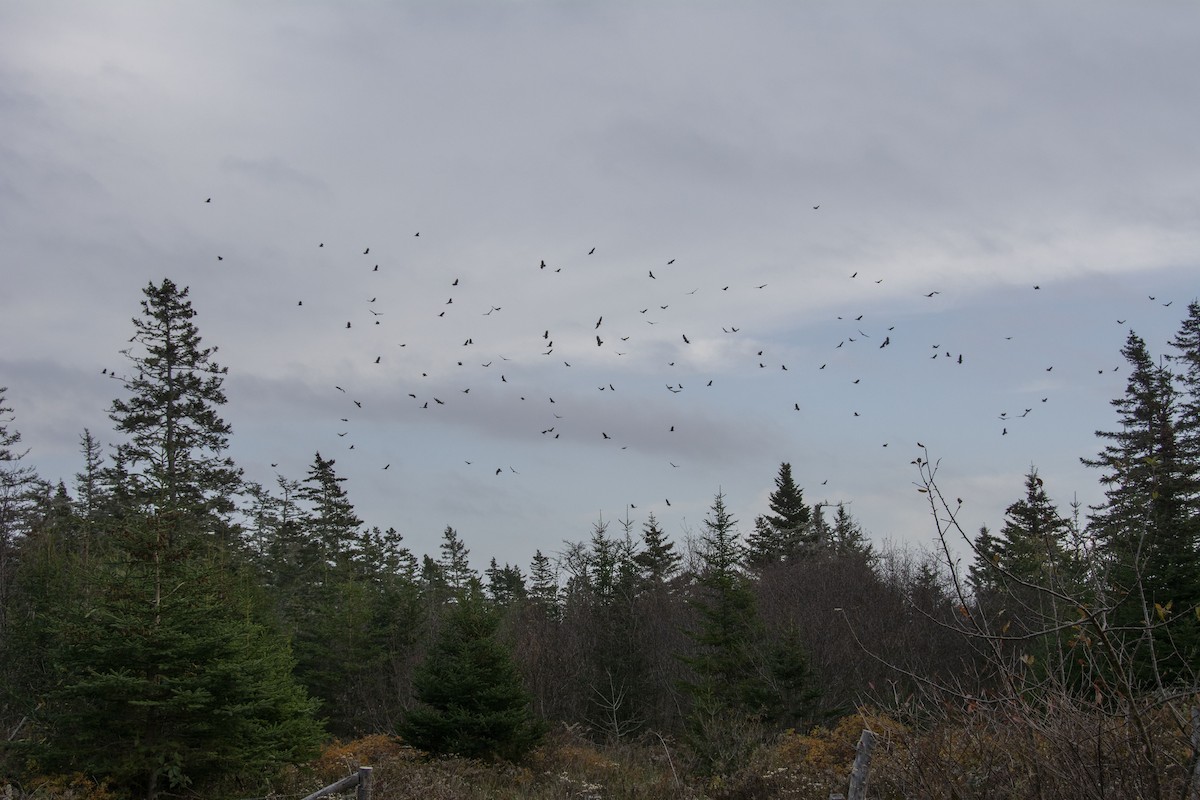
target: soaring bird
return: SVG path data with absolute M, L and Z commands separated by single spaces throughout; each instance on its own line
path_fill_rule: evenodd
M 369 252 L 370 248 L 368 246 L 363 252 L 364 255 L 369 254 Z
M 588 255 L 594 254 L 595 250 L 595 247 L 594 247 L 590 249 Z

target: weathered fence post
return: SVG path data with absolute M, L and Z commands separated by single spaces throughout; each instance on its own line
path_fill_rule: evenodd
M 851 773 L 848 796 L 848 800 L 866 800 L 866 792 L 872 753 L 875 743 L 875 734 L 869 730 L 864 729 L 856 747 L 856 755 Z
M 372 792 L 372 768 L 368 766 L 361 766 L 358 771 L 358 783 L 356 793 L 356 800 L 371 800 Z
M 1193 766 L 1188 793 L 1188 800 L 1200 800 L 1200 706 L 1192 706 L 1191 711 L 1191 722 L 1192 728 L 1191 739 Z

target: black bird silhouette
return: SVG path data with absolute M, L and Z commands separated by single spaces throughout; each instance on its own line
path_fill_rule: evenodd
M 546 265 L 545 261 L 541 259 L 540 264 L 540 269 L 545 269 Z
M 684 342 L 690 344 L 690 341 L 686 335 L 684 334 L 682 337 Z
M 368 246 L 363 252 L 364 255 L 369 254 L 369 252 L 370 248 Z
M 606 440 L 611 438 L 607 433 L 603 432 L 602 431 L 602 435 L 603 439 L 607 439 Z
M 381 356 L 377 356 L 374 363 L 378 365 L 381 361 Z
M 597 334 L 596 338 L 596 342 L 597 346 L 601 346 L 603 342 L 602 341 L 601 336 L 600 338 Z
M 595 328 L 598 329 L 600 326 L 602 322 L 603 318 L 601 315 L 595 324 Z
M 459 280 L 457 277 L 452 283 L 451 285 L 453 286 L 457 286 L 459 284 Z
M 205 200 L 205 203 L 211 203 L 211 197 L 210 197 Z
M 651 279 L 655 279 L 655 276 L 654 276 L 652 271 L 649 271 L 649 276 Z
M 362 403 L 360 401 L 354 400 L 356 401 L 353 401 L 356 406 L 356 407 L 360 408 L 362 407 Z
M 351 323 L 349 320 L 346 324 L 346 328 L 349 329 L 352 327 Z
M 594 247 L 590 249 L 588 255 L 594 254 L 595 250 L 595 247 Z

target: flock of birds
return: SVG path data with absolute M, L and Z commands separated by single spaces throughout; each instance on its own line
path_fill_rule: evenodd
M 644 364 L 659 359 L 658 391 L 670 396 L 711 390 L 729 374 L 714 367 L 708 376 L 699 371 L 713 364 L 714 352 L 730 340 L 755 341 L 746 337 L 747 319 L 697 325 L 695 313 L 676 315 L 675 310 L 702 297 L 731 298 L 768 290 L 771 282 L 734 282 L 708 286 L 683 284 L 692 277 L 671 258 L 643 268 L 646 291 L 628 295 L 645 299 L 580 320 L 542 326 L 520 310 L 497 347 L 487 326 L 506 313 L 509 303 L 494 296 L 485 304 L 470 292 L 471 277 L 446 273 L 440 297 L 425 304 L 424 319 L 407 305 L 401 312 L 387 303 L 395 287 L 379 280 L 394 268 L 368 245 L 346 254 L 341 246 L 334 258 L 358 260 L 347 288 L 361 297 L 355 306 L 343 307 L 341 319 L 309 319 L 306 325 L 360 333 L 363 328 L 380 335 L 350 341 L 351 346 L 373 348 L 349 353 L 354 365 L 343 380 L 329 386 L 342 410 L 331 422 L 339 442 L 350 452 L 363 442 L 354 425 L 370 395 L 355 388 L 365 369 L 399 370 L 401 386 L 395 398 L 407 401 L 407 413 L 437 414 L 453 407 L 474 415 L 492 415 L 496 401 L 519 403 L 534 409 L 519 418 L 531 420 L 526 436 L 554 440 L 567 437 L 621 450 L 639 446 L 638 433 L 599 421 L 593 405 L 577 416 L 572 405 L 585 390 L 618 395 L 623 381 L 645 376 Z M 823 373 L 851 349 L 887 350 L 901 334 L 895 325 L 875 325 L 863 313 L 837 315 L 837 340 L 817 363 L 790 363 L 759 343 L 735 348 L 745 370 Z M 547 280 L 593 263 L 557 263 L 539 258 L 527 264 L 523 293 L 531 280 Z M 955 370 L 970 362 L 969 352 L 931 341 L 927 357 Z M 1012 411 L 996 409 L 997 435 L 1004 436 L 1035 412 L 1038 402 Z M 501 476 L 523 474 L 513 463 L 487 463 L 470 453 L 461 453 L 462 466 Z M 293 297 L 296 313 L 328 313 L 329 297 Z M 846 282 L 880 285 L 885 279 L 862 276 L 856 270 L 845 276 Z M 544 383 L 547 365 L 580 379 L 564 378 Z M 682 420 L 664 422 L 662 432 L 671 436 L 687 428 Z M 378 461 L 376 469 L 390 470 L 394 461 L 366 447 Z M 788 398 L 780 410 L 803 411 L 801 399 Z M 664 469 L 679 469 L 683 456 L 665 459 Z M 744 316 L 748 306 L 740 301 L 723 305 Z M 595 246 L 579 250 L 579 261 L 597 256 Z M 920 293 L 931 303 L 944 293 L 939 288 Z M 643 368 L 623 369 L 622 358 L 632 362 L 641 356 Z M 554 287 L 541 286 L 548 303 L 554 304 Z M 645 386 L 639 384 L 636 403 L 645 405 Z M 862 383 L 864 375 L 846 375 L 852 386 Z M 328 254 L 325 242 L 313 240 L 312 247 Z M 576 419 L 590 421 L 595 430 L 576 425 Z M 393 341 L 408 331 L 412 341 Z M 1050 374 L 1055 365 L 1046 363 L 1039 368 Z M 846 413 L 859 418 L 860 410 L 848 407 Z

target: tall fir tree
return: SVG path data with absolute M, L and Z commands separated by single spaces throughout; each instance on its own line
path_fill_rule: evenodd
M 747 562 L 750 566 L 761 569 L 780 562 L 812 554 L 823 544 L 814 535 L 811 510 L 804 500 L 803 491 L 794 481 L 790 463 L 784 462 L 780 466 L 775 482 L 775 488 L 769 496 L 770 513 L 756 518 L 754 531 L 747 539 Z
M 1200 633 L 1192 620 L 1182 620 L 1178 630 L 1150 635 L 1159 616 L 1173 609 L 1191 609 L 1200 601 L 1200 561 L 1195 524 L 1188 514 L 1186 470 L 1181 462 L 1176 433 L 1176 392 L 1167 370 L 1153 362 L 1143 340 L 1131 331 L 1122 352 L 1131 367 L 1125 394 L 1111 402 L 1118 412 L 1120 430 L 1096 432 L 1107 443 L 1096 459 L 1083 459 L 1084 464 L 1104 470 L 1100 480 L 1105 487 L 1105 504 L 1094 509 L 1089 523 L 1104 562 L 1106 601 L 1117 609 L 1113 619 L 1122 627 L 1140 627 L 1143 650 L 1138 658 L 1148 673 L 1170 680 L 1188 674 L 1194 667 L 1200 644 Z
M 1200 525 L 1200 301 L 1193 300 L 1188 307 L 1188 315 L 1170 343 L 1176 352 L 1172 357 L 1179 397 L 1176 415 L 1176 430 L 1179 459 L 1183 474 L 1182 494 L 1187 516 L 1195 525 Z
M 807 661 L 794 630 L 773 644 L 764 628 L 749 577 L 742 572 L 743 549 L 738 539 L 737 522 L 727 509 L 722 492 L 716 495 L 699 541 L 700 568 L 687 603 L 696 615 L 695 625 L 687 631 L 695 647 L 684 659 L 694 674 L 682 687 L 691 699 L 686 738 L 705 771 L 718 775 L 736 767 L 766 734 L 768 722 L 795 719 L 813 697 L 808 686 Z
M 138 349 L 123 350 L 134 370 L 124 381 L 127 398 L 114 400 L 109 415 L 126 440 L 117 446 L 110 481 L 120 486 L 124 499 L 143 513 L 166 513 L 192 518 L 184 529 L 213 533 L 227 545 L 236 533 L 230 521 L 235 497 L 240 490 L 241 472 L 226 454 L 231 427 L 218 415 L 226 400 L 223 384 L 227 370 L 212 359 L 217 347 L 203 347 L 187 287 L 180 288 L 168 278 L 158 285 L 151 283 L 143 289 L 142 315 L 133 319 L 135 333 L 131 340 Z
M 674 544 L 661 529 L 652 511 L 643 526 L 640 551 L 632 558 L 640 571 L 640 578 L 645 586 L 663 586 L 677 573 L 682 557 L 675 549 Z

